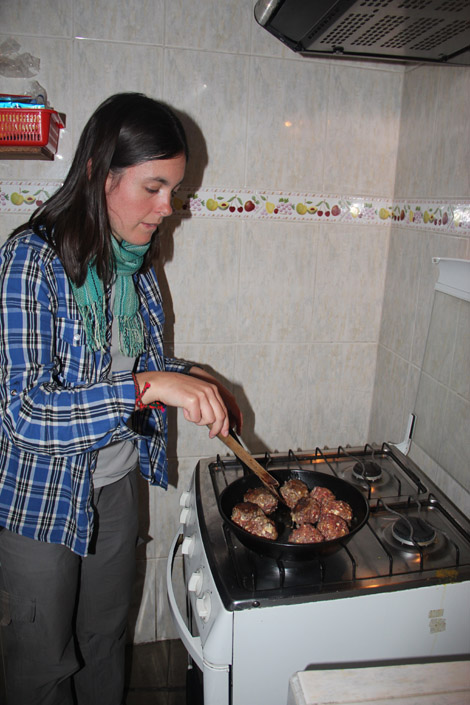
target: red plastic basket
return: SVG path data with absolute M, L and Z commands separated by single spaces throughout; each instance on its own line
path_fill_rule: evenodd
M 25 146 L 44 147 L 52 153 L 56 154 L 59 138 L 59 130 L 65 126 L 58 112 L 47 109 L 11 109 L 0 109 L 0 146 Z

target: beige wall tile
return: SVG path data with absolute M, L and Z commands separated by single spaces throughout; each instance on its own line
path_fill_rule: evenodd
M 470 343 L 470 314 L 469 307 L 462 302 L 459 302 L 459 311 L 457 325 L 455 335 L 455 348 L 450 382 L 450 386 L 453 391 L 465 398 L 466 401 L 470 401 L 470 357 L 469 353 Z
M 71 36 L 73 21 L 73 0 L 64 0 L 59 3 L 55 0 L 16 0 L 12 2 L 5 0 L 0 5 L 0 26 L 3 32 L 10 34 L 18 34 L 42 36 L 56 36 L 67 37 Z M 21 51 L 29 51 L 23 47 L 23 39 L 18 39 L 21 46 Z
M 165 309 L 167 318 L 166 339 L 181 342 L 216 342 L 221 343 L 234 341 L 236 332 L 237 290 L 241 225 L 237 222 L 226 224 L 210 221 L 198 220 L 193 222 L 187 220 L 174 234 L 174 258 L 165 263 L 164 272 L 159 278 L 170 293 L 171 301 L 167 299 Z
M 2 245 L 13 230 L 21 225 L 25 222 L 25 218 L 24 214 L 2 214 L 0 218 L 0 246 Z
M 324 225 L 319 238 L 312 324 L 311 329 L 311 340 L 332 341 L 376 341 L 378 336 L 386 266 L 386 251 L 388 240 L 388 228 L 377 228 L 352 225 L 340 225 L 334 228 Z
M 428 67 L 406 72 L 403 81 L 403 94 L 400 118 L 400 138 L 398 143 L 395 194 L 399 197 L 417 198 L 430 196 L 430 180 L 434 167 L 434 150 L 433 145 L 435 137 L 436 104 L 434 98 L 436 91 L 437 78 L 436 67 Z
M 438 277 L 438 267 L 432 263 L 432 257 L 466 258 L 466 251 L 469 239 L 430 232 L 424 232 L 419 234 L 421 253 L 420 257 L 421 263 L 419 277 L 418 297 L 416 307 L 416 317 L 414 325 L 411 356 L 412 362 L 416 365 L 421 366 L 425 349 L 429 328 L 432 306 L 434 298 L 434 286 Z
M 291 225 L 287 223 L 274 224 L 260 222 L 246 223 L 242 239 L 242 244 L 238 298 L 238 341 L 254 343 L 306 342 L 310 340 L 311 332 L 316 262 L 316 252 L 319 227 L 310 225 Z
M 376 344 L 358 343 L 315 343 L 311 347 L 307 382 L 307 398 L 305 414 L 307 421 L 307 434 L 304 447 L 323 446 L 335 447 L 341 444 L 362 445 L 366 440 L 375 373 Z
M 116 0 L 110 3 L 105 0 L 94 0 L 90 2 L 86 0 L 74 0 L 74 33 L 76 37 L 92 39 L 135 42 L 139 44 L 147 44 L 159 45 L 163 43 L 164 31 L 164 0 Z
M 253 21 L 253 5 L 251 0 L 206 0 L 202 3 L 191 0 L 170 0 L 166 5 L 165 42 L 169 46 L 202 50 L 232 53 L 248 53 L 250 46 L 250 37 Z
M 409 198 L 429 197 L 440 198 L 467 198 L 470 188 L 470 177 L 468 167 L 470 156 L 470 124 L 464 117 L 470 111 L 470 77 L 467 69 L 460 67 L 433 67 L 425 66 L 406 72 L 404 80 L 400 137 L 398 153 L 395 195 L 399 197 L 405 195 Z
M 287 61 L 276 59 L 254 57 L 251 61 L 248 114 L 248 128 L 246 142 L 246 183 L 248 187 L 321 191 L 325 156 L 324 148 L 326 129 L 328 98 L 328 78 L 330 69 L 328 64 L 306 63 L 299 60 Z
M 368 437 L 371 442 L 381 443 L 385 441 L 400 443 L 404 438 L 409 413 L 415 410 L 416 393 L 418 384 L 419 374 L 413 374 L 413 369 L 406 360 L 387 348 L 380 345 L 378 349 L 373 399 L 372 399 Z
M 433 97 L 436 105 L 436 131 L 433 142 L 435 158 L 431 175 L 431 188 L 427 194 L 442 198 L 449 197 L 467 199 L 470 192 L 470 121 L 464 117 L 470 115 L 470 73 L 465 67 L 452 67 L 451 72 L 446 71 L 447 67 L 442 67 L 436 75 L 435 79 L 438 87 Z
M 256 345 L 252 344 L 239 345 L 237 349 L 234 380 L 242 387 L 245 397 L 241 404 L 245 422 L 244 440 L 251 452 L 282 450 L 299 448 L 305 435 L 305 415 L 306 393 L 305 381 L 307 377 L 309 350 L 309 345 L 278 343 L 280 344 L 260 344 Z
M 405 359 L 410 359 L 411 346 L 415 320 L 420 271 L 422 264 L 422 252 L 419 235 L 411 230 L 392 228 L 391 232 L 384 292 L 380 337 L 381 343 Z
M 460 301 L 456 298 L 436 291 L 433 298 L 432 319 L 432 324 L 429 329 L 424 358 L 422 368 L 424 372 L 446 387 L 450 385 L 456 341 L 458 315 L 460 308 Z
M 470 493 L 470 454 L 468 440 L 468 430 L 470 426 L 470 402 L 448 389 L 446 400 L 446 404 L 442 410 L 442 441 L 437 458 L 440 466 L 451 471 L 452 477 Z
M 189 115 L 195 123 L 189 133 L 192 138 L 191 153 L 187 183 L 198 186 L 191 178 L 194 162 L 201 161 L 204 166 L 204 184 L 208 186 L 243 185 L 245 158 L 247 95 L 249 57 L 208 52 L 197 52 L 180 49 L 167 49 L 165 53 L 165 86 L 164 97 L 168 102 Z
M 324 188 L 326 192 L 354 193 L 381 196 L 392 196 L 394 192 L 396 155 L 399 136 L 402 74 L 384 69 L 369 69 L 336 65 L 330 71 L 327 98 L 328 127 L 324 147 Z
M 157 47 L 109 42 L 100 42 L 84 40 L 75 40 L 74 45 L 74 112 L 73 135 L 75 145 L 87 120 L 99 104 L 114 93 L 130 91 L 142 92 L 158 99 L 162 99 L 163 59 L 162 49 Z

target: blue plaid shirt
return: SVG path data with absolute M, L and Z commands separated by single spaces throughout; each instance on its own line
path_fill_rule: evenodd
M 26 230 L 6 243 L 0 250 L 0 526 L 33 539 L 66 545 L 79 555 L 86 555 L 93 527 L 93 513 L 91 504 L 92 478 L 98 450 L 116 440 L 133 440 L 138 447 L 141 473 L 151 483 L 167 488 L 166 431 L 166 414 L 155 408 L 134 413 L 135 391 L 131 371 L 112 373 L 110 346 L 103 352 L 90 352 L 87 346 L 83 323 L 62 264 L 49 245 L 31 231 Z M 146 330 L 146 350 L 138 359 L 136 371 L 153 370 L 188 372 L 190 363 L 165 357 L 163 351 L 163 333 L 164 317 L 160 292 L 154 271 L 134 276 Z M 112 314 L 108 309 L 108 340 L 110 345 Z M 133 413 L 133 430 L 126 424 Z

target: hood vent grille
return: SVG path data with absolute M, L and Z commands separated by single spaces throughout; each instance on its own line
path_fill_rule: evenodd
M 470 0 L 258 0 L 255 7 L 255 17 L 258 23 L 296 52 L 306 56 L 330 56 L 342 58 L 364 58 L 416 63 L 427 62 L 470 65 Z

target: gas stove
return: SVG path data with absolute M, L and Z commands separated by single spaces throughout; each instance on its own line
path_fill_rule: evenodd
M 219 457 L 199 464 L 195 479 L 200 531 L 212 573 L 222 600 L 227 610 L 249 608 L 254 599 L 257 604 L 280 604 L 293 600 L 332 599 L 341 595 L 407 588 L 470 578 L 470 523 L 420 471 L 411 461 L 389 445 L 385 444 L 378 448 L 367 445 L 363 448 L 346 448 L 282 454 L 267 454 L 256 459 L 268 470 L 310 470 L 338 477 L 355 486 L 367 499 L 370 509 L 368 522 L 351 540 L 334 555 L 293 562 L 261 555 L 245 547 L 226 524 L 220 520 L 220 496 L 225 488 L 245 473 L 237 459 Z
M 460 657 L 470 652 L 470 522 L 406 455 L 395 446 L 385 443 L 381 446 L 347 447 L 257 455 L 256 459 L 269 471 L 287 470 L 291 473 L 310 471 L 342 479 L 359 490 L 369 505 L 368 521 L 332 555 L 309 556 L 307 560 L 285 560 L 255 551 L 243 544 L 221 514 L 221 497 L 225 489 L 247 472 L 238 460 L 230 456 L 200 460 L 194 472 L 191 487 L 181 498 L 181 527 L 173 543 L 173 551 L 182 546 L 188 602 L 188 619 L 183 618 L 177 607 L 172 586 L 172 556 L 168 562 L 167 582 L 170 605 L 178 630 L 194 662 L 203 673 L 204 705 L 286 705 L 289 676 L 311 664 L 372 664 L 435 658 Z

